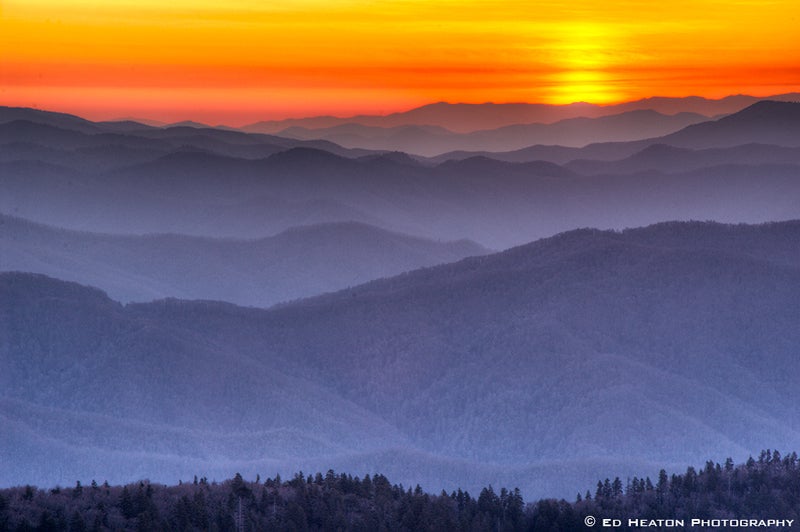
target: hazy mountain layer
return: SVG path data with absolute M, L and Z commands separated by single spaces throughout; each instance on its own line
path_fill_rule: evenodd
M 552 123 L 565 119 L 581 117 L 595 118 L 637 110 L 650 110 L 669 115 L 686 112 L 709 116 L 734 113 L 761 100 L 799 101 L 800 96 L 796 93 L 760 98 L 742 95 L 713 100 L 699 97 L 673 98 L 656 97 L 614 105 L 596 105 L 583 102 L 561 105 L 515 103 L 503 104 L 454 104 L 442 102 L 427 105 L 404 112 L 384 116 L 366 115 L 343 118 L 328 116 L 260 122 L 241 128 L 246 131 L 264 133 L 277 133 L 290 127 L 327 128 L 349 123 L 353 123 L 371 127 L 394 127 L 408 125 L 421 125 L 436 126 L 461 133 L 498 128 L 515 124 Z
M 577 147 L 598 142 L 627 141 L 666 135 L 692 124 L 708 120 L 706 116 L 693 113 L 681 113 L 674 115 L 664 115 L 651 110 L 639 110 L 598 118 L 571 118 L 551 124 L 518 124 L 492 130 L 486 130 L 460 134 L 438 127 L 409 125 L 390 128 L 369 127 L 354 123 L 319 129 L 292 127 L 278 133 L 283 136 L 301 139 L 319 139 L 328 140 L 349 148 L 364 148 L 378 150 L 401 151 L 426 156 L 433 156 L 456 150 L 509 151 L 537 144 L 545 144 Z
M 739 164 L 743 165 L 800 164 L 800 147 L 788 147 L 751 143 L 728 148 L 713 148 L 694 150 L 687 148 L 679 148 L 665 144 L 654 144 L 626 158 L 613 161 L 604 161 L 581 159 L 571 161 L 564 166 L 584 175 L 597 174 L 619 174 L 648 171 L 675 172 L 686 172 L 716 166 Z
M 740 459 L 765 447 L 796 448 L 800 442 L 796 357 L 800 336 L 800 222 L 756 226 L 672 223 L 618 233 L 592 230 L 575 231 L 496 254 L 427 269 L 270 310 L 244 309 L 221 303 L 168 301 L 121 306 L 95 290 L 27 274 L 0 275 L 0 385 L 4 426 L 14 426 L 0 441 L 13 467 L 0 470 L 0 484 L 53 483 L 87 474 L 116 482 L 138 475 L 161 481 L 235 468 L 251 476 L 268 468 L 289 472 L 308 467 L 387 472 L 403 483 L 420 483 L 433 490 L 494 484 L 521 486 L 526 497 L 572 495 L 576 485 L 591 485 L 617 459 L 632 474 L 651 474 L 654 464 L 699 464 L 712 453 Z
M 246 134 L 241 132 L 215 129 L 201 129 L 189 127 L 174 127 L 166 129 L 134 127 L 130 129 L 110 128 L 99 123 L 97 132 L 86 132 L 85 127 L 76 127 L 62 120 L 54 120 L 49 113 L 42 112 L 26 118 L 7 122 L 0 121 L 0 146 L 5 159 L 10 159 L 14 149 L 21 149 L 24 156 L 15 159 L 46 161 L 67 164 L 76 169 L 92 171 L 124 166 L 154 159 L 175 152 L 211 152 L 222 156 L 250 159 L 264 158 L 289 148 L 302 147 L 324 150 L 346 157 L 356 157 L 370 154 L 369 150 L 347 149 L 325 140 L 300 140 L 266 135 Z M 37 149 L 42 151 L 42 157 L 37 154 Z
M 175 233 L 221 237 L 259 238 L 299 225 L 352 220 L 433 239 L 456 240 L 466 237 L 490 248 L 502 249 L 524 241 L 578 227 L 618 228 L 673 219 L 709 219 L 727 222 L 759 222 L 800 217 L 800 165 L 722 165 L 669 175 L 656 170 L 585 177 L 551 163 L 505 163 L 484 158 L 445 163 L 434 168 L 404 164 L 391 159 L 349 160 L 321 152 L 291 151 L 257 162 L 195 154 L 179 154 L 108 174 L 90 177 L 62 167 L 28 162 L 0 163 L 0 211 L 51 225 L 108 233 Z
M 487 251 L 472 242 L 439 243 L 389 232 L 370 226 L 354 223 L 329 224 L 296 228 L 272 237 L 258 240 L 222 240 L 176 235 L 118 236 L 60 230 L 0 214 L 0 271 L 27 271 L 99 287 L 118 301 L 147 301 L 168 297 L 222 300 L 242 305 L 267 307 L 275 303 L 328 292 L 425 266 L 454 261 L 472 255 L 482 255 Z
M 622 228 L 675 219 L 749 223 L 800 218 L 800 171 L 794 151 L 800 146 L 800 103 L 760 102 L 732 116 L 691 126 L 666 137 L 631 142 L 594 144 L 581 148 L 535 146 L 518 152 L 514 157 L 539 159 L 520 163 L 499 161 L 503 154 L 430 164 L 402 154 L 349 151 L 350 158 L 313 148 L 269 145 L 269 157 L 233 155 L 239 150 L 265 150 L 262 137 L 231 131 L 189 128 L 147 129 L 143 132 L 88 134 L 20 120 L 0 125 L 8 141 L 0 147 L 0 212 L 55 226 L 104 233 L 174 233 L 225 238 L 264 238 L 294 226 L 353 220 L 390 230 L 440 240 L 471 239 L 488 248 L 501 249 L 579 227 Z M 179 148 L 179 142 L 201 135 L 189 149 Z
M 718 119 L 694 124 L 668 135 L 635 141 L 595 143 L 577 149 L 565 146 L 537 145 L 506 152 L 464 151 L 444 153 L 433 158 L 434 161 L 458 160 L 479 156 L 486 156 L 499 160 L 511 162 L 523 162 L 537 160 L 545 160 L 560 164 L 579 159 L 611 161 L 629 157 L 650 146 L 661 144 L 687 149 L 726 148 L 751 144 L 769 144 L 786 147 L 800 147 L 800 102 L 760 101 L 734 114 Z

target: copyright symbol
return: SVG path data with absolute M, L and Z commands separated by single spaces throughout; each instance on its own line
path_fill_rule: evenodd
M 584 521 L 585 525 L 589 527 L 593 527 L 596 523 L 596 519 L 595 517 L 590 515 L 590 516 L 585 517 Z

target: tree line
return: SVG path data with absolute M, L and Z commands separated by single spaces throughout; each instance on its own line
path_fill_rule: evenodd
M 100 531 L 104 530 L 227 531 L 285 530 L 290 531 L 440 531 L 588 531 L 585 520 L 589 515 L 596 519 L 690 519 L 781 518 L 800 523 L 800 460 L 795 452 L 784 456 L 777 451 L 768 450 L 738 466 L 729 458 L 723 464 L 708 461 L 702 469 L 688 468 L 685 473 L 669 475 L 662 469 L 656 478 L 603 479 L 595 487 L 577 495 L 574 501 L 544 499 L 526 504 L 519 490 L 485 488 L 475 495 L 461 489 L 436 495 L 424 492 L 420 486 L 410 487 L 394 484 L 381 474 L 359 477 L 332 471 L 307 476 L 300 472 L 290 479 L 274 478 L 246 480 L 239 474 L 219 484 L 200 477 L 171 487 L 143 481 L 122 486 L 76 483 L 74 487 L 46 489 L 24 486 L 0 490 L 0 531 Z

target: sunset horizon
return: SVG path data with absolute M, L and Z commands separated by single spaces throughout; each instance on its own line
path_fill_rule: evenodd
M 684 96 L 669 96 L 655 95 L 615 102 L 597 103 L 589 101 L 578 101 L 556 104 L 534 101 L 430 101 L 402 108 L 360 112 L 325 112 L 301 114 L 278 114 L 264 115 L 253 113 L 242 112 L 238 121 L 228 123 L 202 119 L 207 114 L 201 111 L 194 114 L 176 114 L 154 115 L 150 113 L 136 113 L 134 109 L 127 113 L 122 108 L 116 115 L 113 111 L 101 112 L 86 109 L 58 108 L 33 105 L 12 105 L 2 101 L 0 104 L 9 107 L 34 109 L 40 111 L 70 114 L 87 120 L 112 122 L 130 120 L 153 126 L 166 126 L 187 122 L 191 122 L 211 127 L 219 127 L 240 128 L 266 122 L 300 121 L 310 119 L 334 119 L 340 121 L 369 117 L 385 117 L 393 115 L 399 115 L 420 109 L 439 105 L 460 106 L 546 106 L 556 109 L 567 109 L 573 106 L 595 107 L 601 109 L 657 100 L 672 100 L 676 101 L 698 99 L 708 102 L 720 102 L 730 99 L 742 97 L 751 97 L 757 100 L 797 95 L 800 100 L 800 86 L 796 91 L 762 94 L 733 93 L 713 98 L 691 94 Z M 542 120 L 542 124 L 553 123 L 566 118 L 556 118 L 552 120 Z M 606 116 L 605 112 L 597 116 Z M 583 116 L 579 111 L 576 116 Z M 614 111 L 607 114 L 618 113 Z
M 390 114 L 437 102 L 470 103 L 511 102 L 565 105 L 576 101 L 607 105 L 653 97 L 700 97 L 715 99 L 738 94 L 765 96 L 800 91 L 800 48 L 793 38 L 800 8 L 795 3 L 781 0 L 768 3 L 708 1 L 657 6 L 640 2 L 620 1 L 603 4 L 550 2 L 532 7 L 522 3 L 498 3 L 488 0 L 462 5 L 447 0 L 363 2 L 352 0 L 329 3 L 305 0 L 275 6 L 244 0 L 226 3 L 179 1 L 166 8 L 152 0 L 139 3 L 41 0 L 25 2 L 10 0 L 0 8 L 0 104 L 47 109 L 103 120 L 134 116 L 171 123 L 184 120 L 239 126 L 256 121 L 327 115 L 343 117 L 365 114 Z

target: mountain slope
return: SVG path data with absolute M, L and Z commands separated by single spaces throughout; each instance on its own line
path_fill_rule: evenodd
M 146 301 L 168 297 L 220 300 L 248 306 L 268 306 L 279 302 L 328 292 L 425 266 L 458 260 L 466 256 L 484 254 L 486 250 L 470 242 L 440 243 L 393 233 L 363 224 L 343 223 L 294 228 L 273 237 L 250 241 L 218 240 L 176 235 L 118 236 L 60 230 L 0 215 L 0 271 L 28 271 L 99 287 L 119 301 Z
M 767 144 L 785 147 L 800 147 L 800 104 L 795 97 L 795 101 L 779 101 L 763 100 L 723 118 L 694 124 L 667 135 L 627 142 L 605 142 L 590 144 L 581 148 L 573 148 L 564 146 L 536 145 L 511 151 L 494 153 L 482 151 L 460 151 L 440 154 L 432 159 L 439 162 L 454 159 L 461 159 L 477 156 L 486 156 L 509 162 L 522 162 L 542 159 L 561 164 L 580 159 L 612 161 L 632 156 L 650 146 L 659 144 L 690 149 L 725 148 L 753 144 Z
M 680 131 L 661 137 L 664 143 L 680 147 L 703 148 L 733 146 L 750 143 L 772 144 L 782 146 L 800 146 L 800 103 L 796 101 L 792 102 L 774 101 L 765 100 L 756 103 L 738 112 L 715 121 L 706 122 L 689 126 Z
M 29 108 L 0 106 L 0 123 L 4 123 L 16 121 L 26 121 L 89 134 L 99 133 L 104 130 L 98 124 L 76 116 L 68 114 Z
M 240 466 L 253 473 L 262 467 L 283 467 L 282 472 L 326 461 L 330 467 L 389 472 L 401 482 L 418 482 L 435 490 L 514 480 L 535 471 L 522 486 L 526 496 L 570 496 L 576 485 L 590 485 L 609 462 L 625 462 L 631 475 L 653 474 L 651 464 L 701 463 L 711 451 L 740 458 L 767 445 L 795 449 L 800 443 L 796 360 L 800 314 L 800 222 L 755 226 L 726 226 L 704 223 L 664 224 L 620 233 L 581 229 L 501 253 L 422 270 L 266 311 L 215 303 L 168 301 L 120 307 L 96 291 L 27 274 L 0 275 L 0 355 L 7 370 L 1 377 L 4 416 L 24 428 L 5 446 L 31 468 L 42 468 L 24 449 L 46 445 L 48 430 L 23 414 L 37 408 L 70 410 L 77 425 L 64 429 L 82 434 L 82 446 L 107 447 L 88 427 L 92 416 L 114 415 L 122 423 L 170 424 L 187 431 L 242 427 L 257 431 L 312 431 L 322 450 L 298 456 L 290 445 L 273 441 L 269 457 L 215 447 L 219 435 L 194 443 L 201 450 L 168 460 L 170 473 Z M 163 457 L 140 456 L 122 442 L 114 443 L 120 465 L 107 475 L 129 473 L 132 460 L 145 470 L 158 472 Z M 52 466 L 76 474 L 78 465 L 55 454 Z M 362 444 L 340 439 L 343 434 L 370 435 Z M 324 397 L 337 412 L 336 418 L 316 402 Z M 27 481 L 5 473 L 2 484 Z M 219 451 L 216 468 L 205 459 Z M 92 400 L 106 389 L 110 400 Z M 343 452 L 324 450 L 337 441 Z
M 771 164 L 800 164 L 800 147 L 787 147 L 752 143 L 726 148 L 712 148 L 697 150 L 676 147 L 664 144 L 654 144 L 626 158 L 614 161 L 603 161 L 584 159 L 573 160 L 564 166 L 584 175 L 601 174 L 618 174 L 654 170 L 671 173 L 692 171 L 708 167 L 737 164 L 748 165 Z

